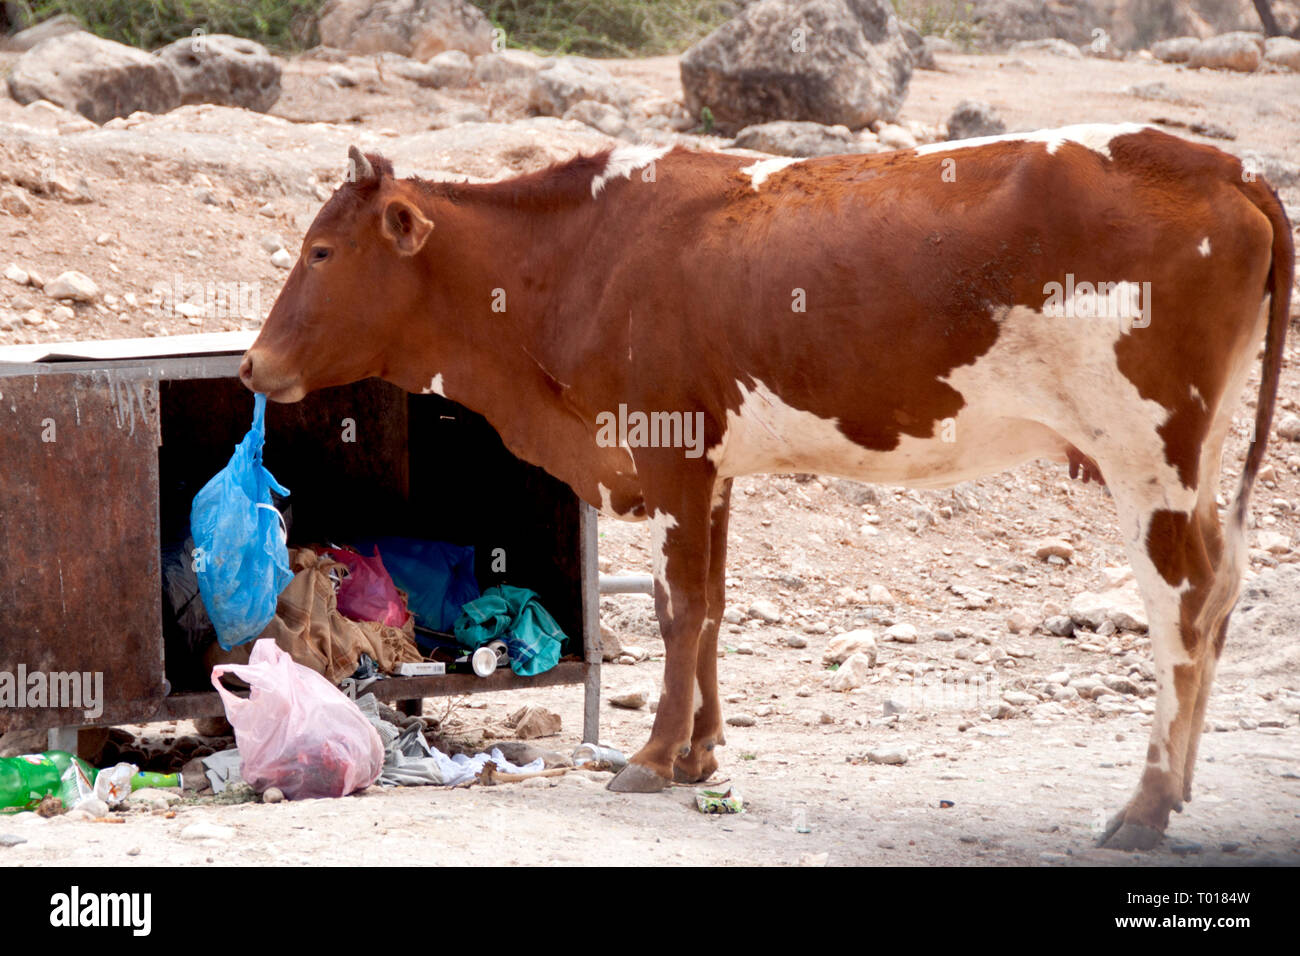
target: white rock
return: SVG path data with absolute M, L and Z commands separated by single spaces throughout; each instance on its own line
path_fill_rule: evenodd
M 899 125 L 891 123 L 882 123 L 877 133 L 877 137 L 880 144 L 888 149 L 894 150 L 916 148 L 917 140 L 909 130 Z
M 871 604 L 882 604 L 893 605 L 894 599 L 888 588 L 880 584 L 872 584 L 868 591 L 868 599 Z
M 1044 539 L 1035 543 L 1033 547 L 1035 557 L 1042 561 L 1052 556 L 1056 556 L 1069 562 L 1073 555 L 1073 547 L 1067 542 L 1060 539 Z
M 1201 43 L 1200 38 L 1196 37 L 1184 36 L 1159 41 L 1151 46 L 1151 51 L 1155 58 L 1165 62 L 1186 62 L 1192 51 Z
M 1190 51 L 1187 62 L 1189 68 L 1227 69 L 1239 72 L 1252 72 L 1258 69 L 1263 60 L 1265 49 L 1264 37 L 1260 34 L 1239 31 L 1227 33 L 1205 39 Z
M 870 750 L 866 755 L 870 763 L 890 765 L 905 765 L 908 761 L 909 755 L 905 748 L 897 747 L 886 747 Z
M 1147 631 L 1148 625 L 1145 609 L 1135 583 L 1131 583 L 1122 587 L 1098 593 L 1082 592 L 1072 600 L 1068 613 L 1076 625 L 1098 630 L 1107 621 L 1120 630 Z
M 73 269 L 62 273 L 45 286 L 45 291 L 51 298 L 62 299 L 68 299 L 80 302 L 92 302 L 98 297 L 99 291 L 95 283 L 87 276 Z
M 88 819 L 97 819 L 107 816 L 110 810 L 109 805 L 103 800 L 93 797 L 88 797 L 76 805 L 75 809 L 86 814 Z
M 273 253 L 270 258 L 271 263 L 278 268 L 289 269 L 292 267 L 294 260 L 287 250 L 280 248 Z
M 564 119 L 580 122 L 592 127 L 609 136 L 617 136 L 624 131 L 628 124 L 623 112 L 614 106 L 594 100 L 581 100 L 568 108 L 563 115 Z
M 499 52 L 484 54 L 474 60 L 474 74 L 480 83 L 494 83 L 512 80 L 527 80 L 552 61 L 528 51 L 513 49 L 507 49 Z
M 832 638 L 823 654 L 823 664 L 842 664 L 850 657 L 857 654 L 865 655 L 869 662 L 868 666 L 874 666 L 877 659 L 877 647 L 874 632 L 869 629 L 860 629 L 847 632 Z
M 749 616 L 771 624 L 779 623 L 781 619 L 781 612 L 774 603 L 764 600 L 759 600 L 750 605 L 748 612 Z
M 917 629 L 911 623 L 897 623 L 884 630 L 883 639 L 900 643 L 913 644 L 917 642 L 918 634 Z
M 29 278 L 28 272 L 13 263 L 9 263 L 5 268 L 3 272 L 3 277 L 18 285 L 23 286 L 27 285 Z
M 865 653 L 856 653 L 849 656 L 840 666 L 831 679 L 829 685 L 831 690 L 842 692 L 850 691 L 865 685 L 869 679 L 874 660 Z
M 1270 37 L 1265 40 L 1265 60 L 1274 65 L 1300 73 L 1300 39 L 1284 36 Z
M 1291 545 L 1289 535 L 1274 531 L 1260 531 L 1257 535 L 1257 546 L 1262 549 L 1274 554 L 1285 554 L 1291 551 Z

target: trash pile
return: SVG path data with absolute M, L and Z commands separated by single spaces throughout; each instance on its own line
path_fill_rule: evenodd
M 256 395 L 252 425 L 227 464 L 192 499 L 187 540 L 174 542 L 162 555 L 165 631 L 194 657 L 220 697 L 234 734 L 234 748 L 193 747 L 184 766 L 192 787 L 235 800 L 261 795 L 264 801 L 344 796 L 374 786 L 497 784 L 580 769 L 617 771 L 627 760 L 613 749 L 584 744 L 573 758 L 505 743 L 481 753 L 456 753 L 439 738 L 437 722 L 403 715 L 380 703 L 373 683 L 386 678 L 466 673 L 486 677 L 507 666 L 519 676 L 540 675 L 558 664 L 568 639 L 531 589 L 503 584 L 480 591 L 473 547 L 396 535 L 290 546 L 292 515 L 285 489 L 263 464 L 266 397 Z M 515 734 L 521 738 L 559 732 L 559 717 L 535 707 L 514 714 Z
M 343 796 L 370 786 L 456 786 L 515 782 L 535 776 L 557 775 L 574 768 L 616 771 L 626 764 L 626 757 L 611 748 L 584 743 L 570 759 L 519 743 L 503 743 L 475 754 L 447 753 L 430 743 L 426 719 L 400 714 L 384 705 L 370 692 L 353 701 L 319 674 L 297 663 L 273 641 L 265 638 L 254 643 L 249 664 L 214 667 L 212 681 L 221 696 L 235 733 L 236 748 L 201 758 L 214 792 L 220 793 L 243 781 L 258 795 L 275 791 L 277 798 L 292 799 Z M 221 678 L 229 673 L 246 680 L 252 691 L 247 699 L 237 697 L 222 685 Z
M 162 549 L 165 628 L 169 648 L 182 648 L 205 677 L 214 664 L 245 663 L 248 643 L 270 637 L 296 661 L 338 686 L 350 678 L 362 681 L 389 676 L 422 676 L 465 673 L 486 677 L 507 664 L 516 675 L 533 676 L 551 669 L 559 660 L 569 639 L 530 589 L 502 584 L 481 591 L 475 575 L 475 548 L 396 535 L 289 547 L 292 512 L 287 506 L 288 492 L 262 464 L 266 397 L 256 395 L 252 426 L 226 465 L 193 497 L 188 537 Z

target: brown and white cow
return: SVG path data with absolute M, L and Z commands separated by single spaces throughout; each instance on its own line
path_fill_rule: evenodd
M 278 401 L 296 401 L 312 390 L 377 375 L 413 392 L 438 392 L 486 416 L 515 455 L 545 468 L 606 514 L 650 524 L 656 557 L 655 601 L 666 649 L 663 695 L 650 739 L 610 788 L 648 792 L 711 775 L 724 732 L 716 678 L 730 486 L 740 474 L 801 471 L 921 487 L 950 485 L 1045 455 L 1107 482 L 1148 611 L 1158 682 L 1154 727 L 1139 788 L 1102 837 L 1108 847 L 1151 847 L 1188 796 L 1207 697 L 1243 571 L 1246 506 L 1271 422 L 1287 324 L 1294 255 L 1290 227 L 1275 194 L 1230 155 L 1140 126 L 1081 126 L 1040 133 L 936 145 L 870 156 L 770 160 L 627 145 L 503 182 L 468 185 L 395 178 L 385 159 L 350 153 L 355 176 L 321 210 L 262 332 L 241 363 L 242 381 Z M 1261 342 L 1266 343 L 1252 446 L 1224 528 L 1215 503 L 1224 439 Z M 609 423 L 641 413 L 703 426 L 703 443 L 665 442 Z

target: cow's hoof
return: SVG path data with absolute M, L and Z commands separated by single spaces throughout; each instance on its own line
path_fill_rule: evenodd
M 1163 831 L 1141 824 L 1123 821 L 1121 815 L 1111 820 L 1104 832 L 1097 842 L 1099 848 L 1121 851 L 1142 851 L 1151 850 L 1163 840 Z
M 653 793 L 662 791 L 670 785 L 670 781 L 642 764 L 628 763 L 609 783 L 606 788 L 614 792 L 637 793 Z
M 718 768 L 718 762 L 711 752 L 704 749 L 693 753 L 689 758 L 680 759 L 674 763 L 674 781 L 678 783 L 698 783 L 709 779 Z

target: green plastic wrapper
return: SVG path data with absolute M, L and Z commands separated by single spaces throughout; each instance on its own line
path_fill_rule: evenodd
M 708 814 L 731 814 L 743 812 L 743 799 L 740 793 L 733 788 L 729 788 L 725 791 L 696 790 L 696 801 L 698 809 L 702 812 Z

